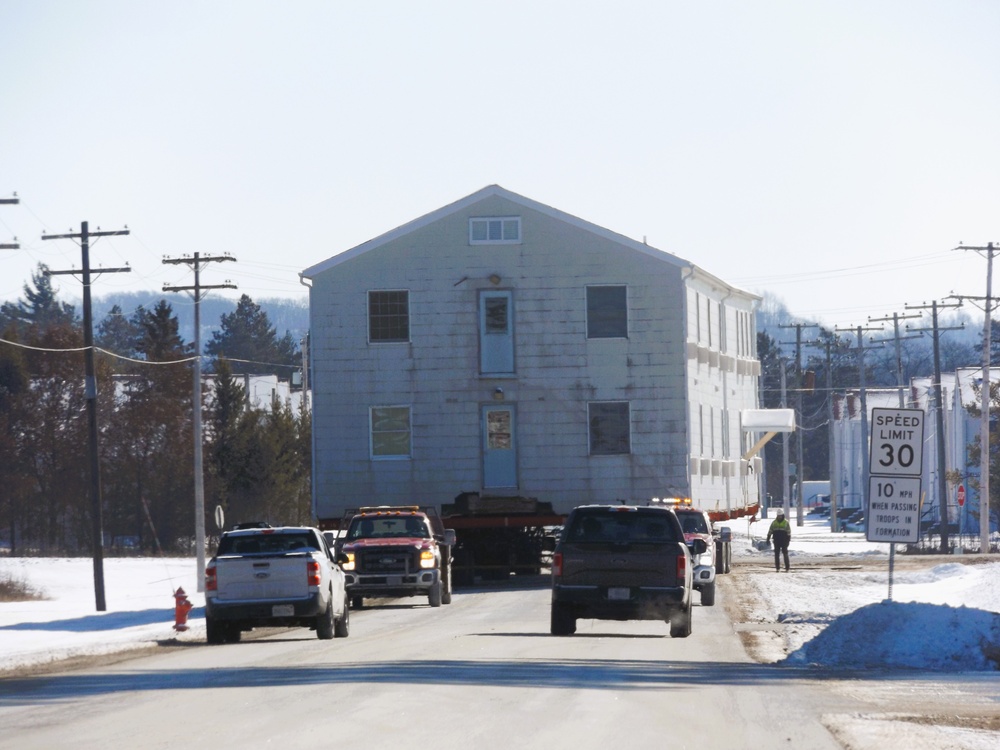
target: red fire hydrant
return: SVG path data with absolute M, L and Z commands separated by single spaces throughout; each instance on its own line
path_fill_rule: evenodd
M 179 587 L 174 594 L 175 602 L 175 620 L 174 629 L 181 632 L 188 630 L 187 619 L 188 615 L 193 607 L 182 587 Z

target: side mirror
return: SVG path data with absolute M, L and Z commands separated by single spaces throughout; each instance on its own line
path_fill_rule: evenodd
M 346 553 L 342 552 L 337 552 L 335 558 L 335 562 L 340 565 L 348 563 L 350 559 Z
M 732 542 L 732 532 L 730 527 L 720 527 L 720 541 L 725 542 Z
M 696 538 L 689 543 L 688 545 L 694 555 L 700 555 L 705 553 L 708 548 L 707 542 L 701 538 Z
M 445 529 L 443 536 L 443 544 L 453 547 L 456 543 L 456 534 L 454 529 Z

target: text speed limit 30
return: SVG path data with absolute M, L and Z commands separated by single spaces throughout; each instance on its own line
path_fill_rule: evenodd
M 917 409 L 899 409 L 873 408 L 872 413 L 872 431 L 870 453 L 870 475 L 920 476 L 922 469 L 922 454 L 924 430 L 924 412 Z

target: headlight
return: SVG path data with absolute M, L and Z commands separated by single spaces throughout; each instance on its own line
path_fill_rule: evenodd
M 355 568 L 355 554 L 352 552 L 348 552 L 346 553 L 348 560 L 342 565 L 342 569 L 346 571 L 353 571 Z
M 705 553 L 699 556 L 699 562 L 700 565 L 710 566 L 714 564 L 714 556 L 710 553 Z
M 436 567 L 435 555 L 433 550 L 422 550 L 420 554 L 420 567 L 423 569 L 431 569 Z

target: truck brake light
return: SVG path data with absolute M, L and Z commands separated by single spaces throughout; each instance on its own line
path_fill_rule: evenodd
M 211 565 L 206 568 L 205 575 L 205 587 L 206 591 L 217 591 L 217 577 L 215 565 Z
M 687 561 L 687 554 L 679 554 L 677 558 L 676 570 L 678 579 L 682 580 L 686 577 Z
M 307 564 L 307 585 L 312 586 L 317 586 L 321 585 L 320 567 L 319 563 L 314 560 L 310 560 Z
M 562 575 L 563 557 L 562 552 L 558 552 L 553 555 L 551 568 L 552 570 L 552 574 L 557 577 Z

